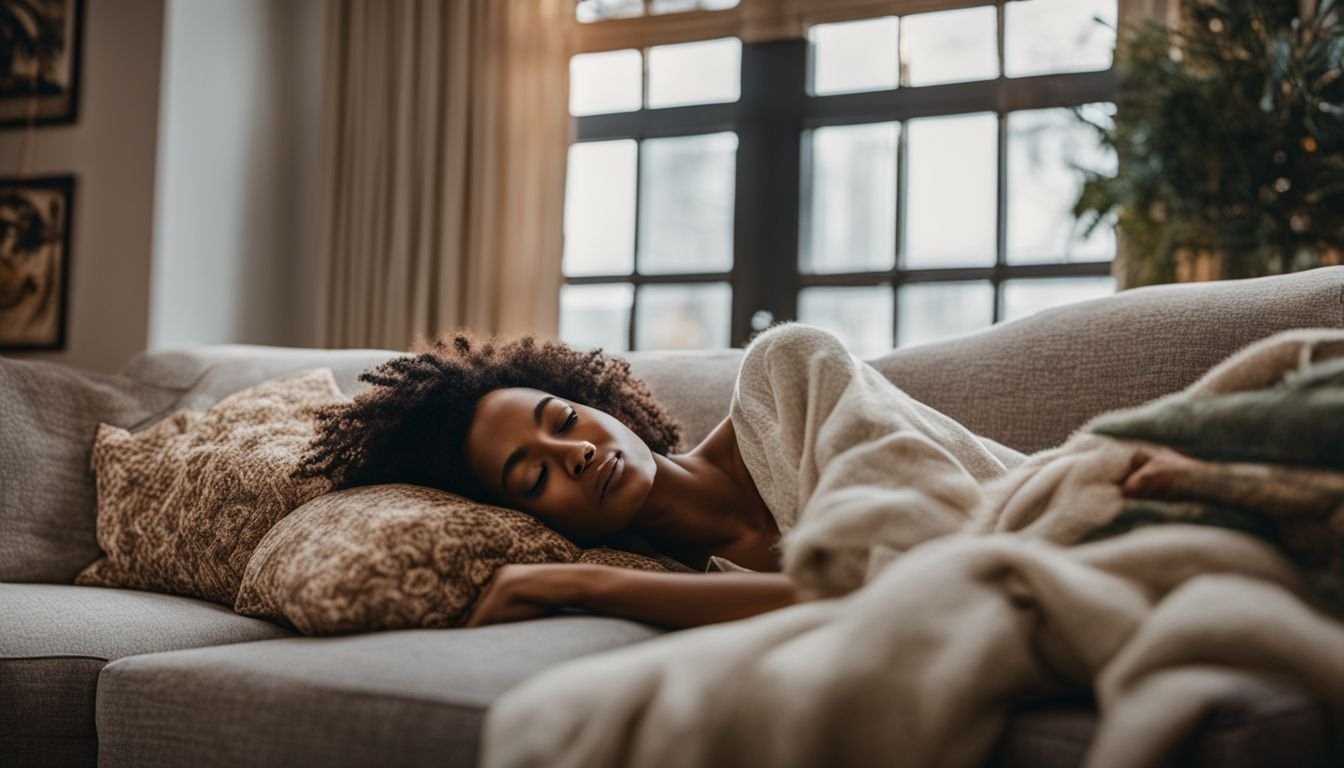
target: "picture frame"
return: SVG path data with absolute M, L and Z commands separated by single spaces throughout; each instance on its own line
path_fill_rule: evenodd
M 85 0 L 0 0 L 0 128 L 24 127 L 30 125 L 54 125 L 75 123 L 78 115 Z
M 72 221 L 75 186 L 74 175 L 50 175 L 39 177 L 0 177 L 0 352 L 24 350 L 61 350 L 66 346 Z

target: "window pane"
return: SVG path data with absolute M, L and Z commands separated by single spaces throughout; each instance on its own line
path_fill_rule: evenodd
M 641 350 L 656 349 L 688 349 L 725 348 L 730 346 L 731 287 L 724 282 L 699 285 L 647 285 L 639 288 L 636 329 L 636 348 Z
M 1116 170 L 1115 154 L 1101 146 L 1095 130 L 1082 122 L 1067 108 L 1015 112 L 1008 114 L 1008 244 L 1007 257 L 1009 262 L 1062 262 L 1112 259 L 1116 253 L 1113 227 L 1100 226 L 1085 241 L 1071 211 L 1086 177 L 1080 168 L 1112 175 Z M 1082 112 L 1089 121 L 1105 124 L 1113 111 L 1112 105 L 1087 105 Z
M 869 286 L 865 287 L 819 287 L 805 288 L 800 291 L 798 305 L 800 321 L 826 329 L 840 338 L 857 357 L 868 358 L 882 354 L 892 349 L 892 289 L 888 286 Z
M 564 218 L 564 240 L 563 271 L 565 275 L 626 274 L 632 272 L 635 213 L 636 142 L 632 140 L 575 143 L 569 149 Z
M 579 347 L 601 347 L 610 351 L 626 351 L 628 346 L 628 326 L 635 287 L 628 284 L 605 285 L 562 285 L 560 296 L 560 339 Z
M 939 118 L 915 119 L 908 123 L 910 160 L 906 201 L 905 266 L 915 268 L 991 265 L 995 262 L 997 205 L 997 118 L 993 113 Z
M 808 31 L 812 61 L 812 93 L 819 95 L 833 93 L 878 90 L 896 88 L 898 83 L 898 21 L 895 16 L 814 26 Z
M 737 6 L 741 0 L 652 0 L 651 7 L 651 14 L 659 14 L 698 10 L 721 10 Z
M 996 9 L 992 5 L 973 8 L 913 15 L 902 18 L 902 56 L 907 72 L 902 84 L 918 86 L 992 79 L 998 76 Z
M 898 290 L 898 330 L 900 347 L 941 340 L 969 333 L 992 325 L 994 289 L 988 281 L 973 282 L 919 283 L 902 285 Z
M 716 40 L 653 47 L 649 49 L 649 107 L 665 107 L 678 105 L 736 101 L 739 97 L 740 81 L 741 42 L 735 37 Z
M 579 22 L 588 23 L 611 18 L 621 18 L 639 16 L 643 15 L 643 0 L 579 0 L 576 9 L 576 16 Z
M 616 51 L 574 55 L 570 61 L 570 111 L 573 116 L 638 110 L 641 106 L 642 57 L 639 51 L 631 49 Z
M 639 270 L 646 273 L 725 272 L 732 268 L 734 189 L 737 140 L 735 132 L 648 140 L 643 142 L 640 181 Z
M 1016 320 L 1050 308 L 1114 294 L 1115 288 L 1114 279 L 1110 277 L 1081 277 L 1075 278 L 1022 279 L 1006 281 L 1003 285 L 1003 321 Z
M 811 132 L 810 199 L 805 206 L 800 270 L 811 273 L 886 270 L 893 266 L 895 254 L 896 168 L 897 122 L 819 128 Z
M 1024 0 L 1005 4 L 1005 74 L 1010 77 L 1068 72 L 1106 70 L 1112 66 L 1117 18 L 1117 0 Z

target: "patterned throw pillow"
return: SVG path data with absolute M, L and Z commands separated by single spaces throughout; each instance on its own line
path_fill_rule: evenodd
M 474 502 L 450 493 L 411 485 L 393 484 L 352 488 L 315 498 L 276 525 L 257 547 L 246 570 L 234 609 L 239 613 L 288 624 L 306 635 L 323 635 L 410 628 L 448 628 L 465 624 L 476 597 L 498 567 L 512 563 L 567 563 L 581 561 L 662 571 L 667 569 L 651 558 L 608 550 L 585 551 L 524 513 Z
M 183 410 L 138 433 L 101 424 L 94 440 L 93 459 L 97 498 L 97 539 L 105 555 L 78 574 L 76 584 L 141 589 L 193 596 L 231 606 L 253 549 L 276 522 L 305 502 L 330 490 L 330 482 L 321 478 L 295 479 L 290 476 L 315 432 L 314 414 L 320 407 L 349 401 L 339 390 L 329 368 L 265 382 L 229 396 L 202 413 Z

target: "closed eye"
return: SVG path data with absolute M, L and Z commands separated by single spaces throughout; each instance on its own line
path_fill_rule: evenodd
M 549 470 L 545 464 L 541 468 L 538 479 L 533 487 L 527 491 L 525 495 L 529 497 L 534 497 L 540 494 Z
M 548 474 L 548 467 L 544 464 L 541 469 L 537 480 L 533 487 L 526 492 L 524 496 L 533 497 L 539 495 L 543 488 Z M 569 415 L 558 430 L 557 433 L 563 433 L 572 428 L 573 424 L 577 421 L 578 415 L 576 410 L 571 407 Z

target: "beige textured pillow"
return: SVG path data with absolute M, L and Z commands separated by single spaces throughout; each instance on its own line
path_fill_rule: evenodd
M 481 504 L 447 492 L 410 485 L 393 484 L 352 488 L 315 498 L 276 525 L 257 547 L 246 570 L 234 609 L 239 613 L 288 624 L 306 635 L 326 635 L 391 629 L 456 627 L 464 623 L 481 589 L 500 566 L 512 563 L 568 563 L 580 560 L 652 570 L 666 570 L 655 560 L 630 553 L 592 550 L 591 557 L 574 544 L 522 512 Z
M 327 368 L 261 383 L 223 399 L 204 412 L 180 411 L 137 434 L 103 424 L 98 429 L 92 454 L 97 496 L 97 539 L 105 554 L 76 577 L 76 584 L 142 589 L 188 595 L 232 606 L 251 552 L 274 523 L 305 502 L 330 490 L 330 482 L 322 478 L 296 480 L 290 476 L 315 432 L 314 413 L 321 407 L 347 401 Z

